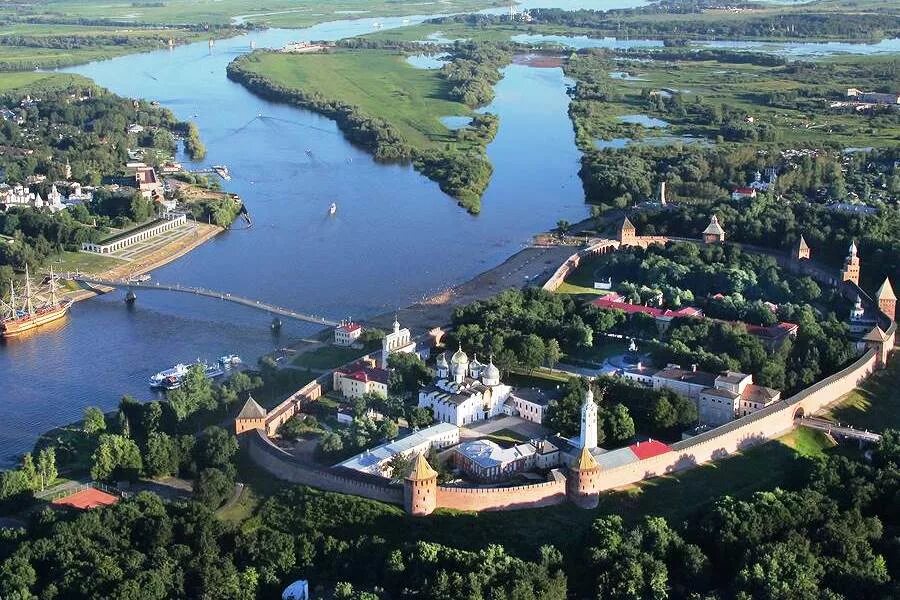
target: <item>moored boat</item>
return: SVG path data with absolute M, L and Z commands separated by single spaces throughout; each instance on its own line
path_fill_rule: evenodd
M 3 315 L 0 319 L 0 334 L 4 337 L 12 337 L 65 317 L 72 304 L 72 300 L 64 298 L 58 298 L 56 280 L 51 267 L 47 290 L 33 290 L 29 272 L 26 265 L 25 284 L 25 290 L 22 298 L 17 301 L 14 283 L 10 281 L 10 294 L 8 302 L 3 302 Z

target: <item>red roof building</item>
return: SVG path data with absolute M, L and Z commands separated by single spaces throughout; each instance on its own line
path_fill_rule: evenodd
M 663 443 L 652 439 L 650 440 L 636 443 L 629 446 L 629 449 L 637 456 L 639 460 L 643 460 L 666 453 L 670 451 L 670 447 Z
M 55 506 L 74 508 L 80 510 L 86 510 L 103 506 L 107 506 L 115 504 L 119 501 L 119 497 L 102 491 L 92 487 L 88 487 L 73 494 L 56 499 L 51 503 Z
M 627 314 L 633 314 L 640 313 L 647 314 L 657 319 L 664 320 L 668 320 L 681 317 L 698 318 L 703 316 L 702 311 L 695 307 L 684 307 L 677 310 L 665 309 L 635 304 L 625 301 L 618 293 L 610 293 L 592 302 L 593 305 L 601 309 L 612 309 L 621 310 Z

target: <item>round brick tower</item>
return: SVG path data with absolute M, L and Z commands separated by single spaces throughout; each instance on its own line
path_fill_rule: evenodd
M 599 478 L 600 468 L 593 456 L 587 448 L 582 448 L 580 456 L 570 468 L 570 472 L 567 481 L 567 497 L 578 507 L 588 509 L 597 507 L 599 502 Z
M 405 480 L 404 487 L 404 507 L 408 514 L 416 516 L 424 516 L 432 513 L 436 507 L 437 472 L 429 465 L 423 454 L 418 454 L 412 470 Z

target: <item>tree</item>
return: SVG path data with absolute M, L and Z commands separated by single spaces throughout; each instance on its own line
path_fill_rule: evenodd
M 571 223 L 563 219 L 557 220 L 557 228 L 562 235 L 565 235 L 569 231 L 571 227 Z
M 555 338 L 552 338 L 547 341 L 545 353 L 545 360 L 548 367 L 554 369 L 561 359 L 562 355 L 561 349 L 559 343 Z
M 83 423 L 83 431 L 89 435 L 95 435 L 106 430 L 106 424 L 105 417 L 102 411 L 98 408 L 90 406 L 85 409 Z
M 378 430 L 378 434 L 381 439 L 391 440 L 397 437 L 399 430 L 397 423 L 390 419 L 386 418 L 379 423 Z
M 208 508 L 215 509 L 221 506 L 227 498 L 232 495 L 234 487 L 233 479 L 227 474 L 220 469 L 214 468 L 209 468 L 201 470 L 194 484 L 193 494 L 193 498 Z
M 162 405 L 159 401 L 154 401 L 144 405 L 142 414 L 141 425 L 145 434 L 149 436 L 151 434 L 158 431 L 161 425 L 163 412 Z
M 620 403 L 618 403 L 603 411 L 602 420 L 606 439 L 615 444 L 622 444 L 632 439 L 635 434 L 635 424 L 627 407 Z
M 393 353 L 388 358 L 388 366 L 390 370 L 389 387 L 389 392 L 396 395 L 407 396 L 414 394 L 431 379 L 431 372 L 419 356 L 413 353 Z
M 180 456 L 178 446 L 175 440 L 165 433 L 153 432 L 148 435 L 144 466 L 144 472 L 151 477 L 163 477 L 177 473 L 180 461 Z
M 58 474 L 56 463 L 56 457 L 54 448 L 50 447 L 45 447 L 39 451 L 38 455 L 36 468 L 40 489 L 43 489 L 55 480 Z
M 194 456 L 197 468 L 201 470 L 209 467 L 222 468 L 231 465 L 232 460 L 238 449 L 237 439 L 229 432 L 218 426 L 212 426 L 205 429 L 197 439 L 194 449 Z
M 399 482 L 403 480 L 412 470 L 416 456 L 415 454 L 405 455 L 398 452 L 391 456 L 385 464 L 384 470 L 386 475 L 389 475 L 392 481 Z
M 107 480 L 120 476 L 127 479 L 136 479 L 142 468 L 142 462 L 140 450 L 134 440 L 121 435 L 111 434 L 104 434 L 100 436 L 99 444 L 92 456 L 91 477 L 96 480 Z

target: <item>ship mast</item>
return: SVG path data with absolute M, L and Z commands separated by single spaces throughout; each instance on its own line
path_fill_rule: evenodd
M 57 306 L 56 287 L 55 279 L 53 271 L 53 267 L 51 265 L 50 270 L 50 282 L 49 280 L 50 288 L 51 302 L 51 306 L 55 308 Z
M 34 316 L 34 311 L 32 301 L 32 296 L 30 279 L 29 272 L 27 264 L 26 263 L 25 270 L 25 280 L 26 288 L 25 292 L 26 298 L 26 305 L 27 311 L 29 315 Z

